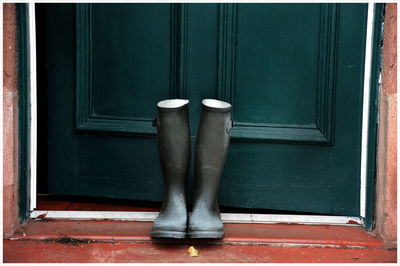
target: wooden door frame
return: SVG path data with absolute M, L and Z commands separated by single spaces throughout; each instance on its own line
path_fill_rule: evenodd
M 144 221 L 154 220 L 157 213 L 139 212 L 106 212 L 46 211 L 35 211 L 36 203 L 36 193 L 37 131 L 36 69 L 35 11 L 34 11 L 35 3 L 19 4 L 18 10 L 19 38 L 19 86 L 21 90 L 19 107 L 20 113 L 19 117 L 20 121 L 19 148 L 22 157 L 20 161 L 20 217 L 23 221 L 30 218 L 35 218 L 46 213 L 48 218 L 79 219 L 114 219 Z M 382 37 L 381 27 L 383 19 L 383 4 L 368 4 L 368 9 L 365 54 L 364 83 L 362 125 L 361 167 L 360 206 L 360 217 L 336 216 L 297 215 L 234 214 L 224 213 L 220 214 L 224 222 L 252 223 L 277 223 L 281 222 L 311 224 L 364 225 L 368 231 L 372 229 L 374 198 L 373 200 L 375 171 L 376 124 L 378 107 L 376 103 L 380 68 L 380 52 L 381 48 L 379 44 Z

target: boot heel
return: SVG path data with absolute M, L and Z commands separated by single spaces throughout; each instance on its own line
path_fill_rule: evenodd
M 224 236 L 224 231 L 190 231 L 192 232 L 188 232 L 187 235 L 188 238 L 200 238 L 217 239 L 222 239 Z
M 178 231 L 160 230 L 155 230 L 151 232 L 151 237 L 154 238 L 169 238 L 184 239 L 186 236 L 186 231 Z

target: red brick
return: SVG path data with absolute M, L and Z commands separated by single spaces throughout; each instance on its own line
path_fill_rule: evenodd
M 386 6 L 386 11 L 384 25 L 384 38 L 382 54 L 382 94 L 386 95 L 389 94 L 393 94 L 397 92 L 397 3 L 387 3 Z
M 387 4 L 386 9 L 384 35 L 384 44 L 382 54 L 382 87 L 379 102 L 380 109 L 379 114 L 378 144 L 377 157 L 376 203 L 376 225 L 375 232 L 382 240 L 385 247 L 396 247 L 397 243 L 397 49 L 397 4 Z
M 12 185 L 16 181 L 15 179 L 17 175 L 18 170 L 17 151 L 18 153 L 17 147 L 18 135 L 16 135 L 17 131 L 18 118 L 17 115 L 18 99 L 16 96 L 8 95 L 4 95 L 3 98 L 3 185 Z
M 15 4 L 3 4 L 3 224 L 3 237 L 10 237 L 18 228 L 19 223 L 18 214 L 18 125 L 18 97 L 17 93 L 18 89 L 17 85 L 17 40 L 16 21 Z
M 17 40 L 16 17 L 15 4 L 5 3 L 3 6 L 3 80 L 4 92 L 17 92 Z
M 12 236 L 15 231 L 19 228 L 18 212 L 18 208 L 16 208 L 16 202 L 18 201 L 16 197 L 17 193 L 17 189 L 16 186 L 12 185 L 10 186 L 3 186 L 3 238 L 7 239 Z
M 376 202 L 376 232 L 382 239 L 386 247 L 387 246 L 395 245 L 397 240 L 397 131 L 396 129 L 397 125 L 396 121 L 397 113 L 397 103 L 396 98 L 393 94 L 388 96 L 383 96 L 380 101 L 380 119 L 378 144 L 377 163 L 377 178 L 376 189 L 377 193 Z

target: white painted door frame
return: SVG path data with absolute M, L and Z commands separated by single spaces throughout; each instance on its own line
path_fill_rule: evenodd
M 360 217 L 307 215 L 284 215 L 250 214 L 221 213 L 223 222 L 238 223 L 283 223 L 318 224 L 362 225 L 364 225 L 364 221 L 366 210 L 367 169 L 368 141 L 369 105 L 370 99 L 370 83 L 372 59 L 372 35 L 374 20 L 374 4 L 369 2 L 368 6 L 367 27 L 364 78 L 364 88 L 362 122 L 361 172 L 360 193 Z M 28 7 L 29 11 L 29 38 L 30 56 L 29 60 L 30 68 L 30 129 L 30 152 L 29 156 L 30 172 L 30 218 L 36 218 L 45 214 L 47 218 L 62 219 L 113 219 L 124 220 L 147 221 L 153 221 L 157 215 L 157 212 L 121 212 L 99 211 L 39 211 L 35 210 L 37 193 L 36 191 L 37 177 L 36 173 L 37 157 L 37 99 L 36 76 L 36 47 L 35 24 L 35 3 L 30 2 Z

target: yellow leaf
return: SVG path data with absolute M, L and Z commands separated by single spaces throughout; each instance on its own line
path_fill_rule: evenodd
M 194 257 L 200 256 L 198 254 L 198 250 L 197 250 L 192 246 L 190 246 L 188 250 L 188 252 L 189 256 Z

